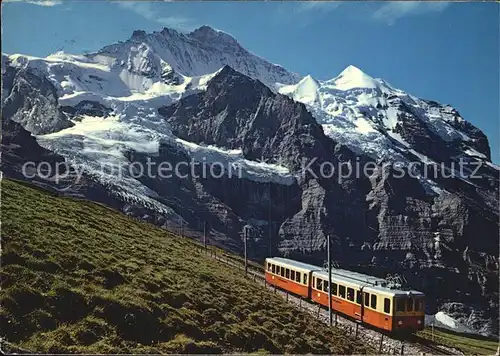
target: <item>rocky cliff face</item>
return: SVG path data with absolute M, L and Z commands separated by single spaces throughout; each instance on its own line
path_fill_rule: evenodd
M 337 174 L 327 179 L 319 177 L 321 162 L 345 163 L 370 162 L 370 157 L 357 155 L 328 137 L 304 107 L 281 95 L 274 94 L 263 85 L 232 70 L 226 68 L 210 81 L 207 91 L 184 99 L 172 106 L 160 109 L 177 137 L 200 144 L 212 144 L 230 149 L 241 146 L 246 159 L 260 158 L 282 163 L 297 173 L 297 189 L 289 193 L 295 195 L 290 200 L 297 200 L 301 203 L 278 221 L 279 227 L 272 239 L 282 254 L 318 262 L 323 261 L 326 235 L 330 235 L 335 241 L 334 256 L 341 265 L 355 269 L 366 269 L 372 273 L 374 267 L 380 271 L 402 274 L 412 285 L 425 289 L 430 296 L 429 308 L 434 309 L 444 302 L 460 300 L 474 311 L 475 319 L 472 323 L 479 327 L 490 311 L 494 311 L 497 306 L 491 297 L 497 295 L 496 269 L 498 265 L 495 257 L 498 240 L 494 238 L 498 225 L 498 216 L 492 208 L 495 198 L 490 199 L 487 192 L 492 190 L 488 182 L 484 188 L 474 183 L 483 184 L 483 180 L 473 183 L 463 183 L 461 179 L 442 179 L 440 185 L 448 190 L 438 195 L 430 195 L 418 179 L 408 176 L 397 178 L 393 171 L 371 161 L 376 167 L 371 177 L 345 178 L 339 185 Z M 302 174 L 300 161 L 314 159 L 316 164 L 311 167 L 312 174 Z M 497 171 L 484 168 L 484 175 L 493 181 L 498 182 Z M 465 236 L 472 236 L 474 229 L 492 238 L 470 240 Z M 414 129 L 413 137 L 417 137 L 418 124 L 409 120 L 405 124 L 408 130 Z M 428 140 L 439 140 L 423 129 L 418 135 Z M 460 189 L 461 184 L 467 185 L 474 184 L 474 189 Z M 484 329 L 494 327 L 490 322 Z
M 3 75 L 2 94 L 6 96 L 2 103 L 2 114 L 4 118 L 9 118 L 19 123 L 29 131 L 35 134 L 43 134 L 57 131 L 72 126 L 72 123 L 66 118 L 58 104 L 56 91 L 53 85 L 44 76 L 38 75 L 29 69 L 15 69 L 12 67 L 8 67 Z
M 276 83 L 293 84 L 299 79 L 297 74 L 288 72 L 285 68 L 278 65 L 272 64 L 246 50 L 231 36 L 221 31 L 215 30 L 208 26 L 203 26 L 193 31 L 185 34 L 172 29 L 166 28 L 159 32 L 148 33 L 140 30 L 134 31 L 132 37 L 123 43 L 115 44 L 105 47 L 97 53 L 87 55 L 91 58 L 98 56 L 109 56 L 116 59 L 116 64 L 126 66 L 138 74 L 144 74 L 150 77 L 169 72 L 176 73 L 182 76 L 199 76 L 217 71 L 227 64 L 242 73 L 272 86 Z
M 100 201 L 124 212 L 174 230 L 183 227 L 199 237 L 206 223 L 210 243 L 241 251 L 241 232 L 245 224 L 251 226 L 249 255 L 257 260 L 272 254 L 323 264 L 327 235 L 332 239 L 334 259 L 343 267 L 381 276 L 391 273 L 404 276 L 412 286 L 428 294 L 428 314 L 442 309 L 474 329 L 489 333 L 497 331 L 498 299 L 498 168 L 491 163 L 487 137 L 451 107 L 412 96 L 350 66 L 337 77 L 323 82 L 307 76 L 302 79 L 245 51 L 231 36 L 204 26 L 188 35 L 166 29 L 154 34 L 136 31 L 130 39 L 86 56 L 54 55 L 49 60 L 22 56 L 2 56 L 2 107 L 3 113 L 2 170 L 5 175 L 25 180 L 20 170 L 26 161 L 48 161 L 50 168 L 61 162 L 69 163 L 74 173 L 60 183 L 36 177 L 34 182 L 60 192 Z M 183 165 L 179 173 L 167 178 L 158 175 L 161 162 L 173 164 L 191 161 L 201 163 L 192 170 Z M 203 169 L 220 163 L 238 168 L 239 175 L 203 176 Z M 153 161 L 152 174 L 136 175 L 138 162 L 144 166 Z M 469 163 L 463 175 L 458 170 L 460 162 Z M 371 165 L 366 174 L 355 169 Z M 82 178 L 76 185 L 73 180 L 80 171 Z M 353 174 L 345 174 L 350 166 Z
M 300 165 L 300 159 L 305 153 L 309 158 L 330 156 L 333 151 L 333 142 L 325 136 L 321 127 L 303 105 L 297 103 L 285 96 L 275 94 L 259 81 L 245 76 L 226 66 L 210 81 L 206 91 L 202 93 L 188 97 L 169 107 L 160 108 L 159 111 L 171 125 L 173 134 L 188 141 L 206 145 L 214 145 L 228 149 L 242 149 L 244 157 L 250 160 L 264 160 L 270 163 L 280 162 L 291 168 L 297 169 Z

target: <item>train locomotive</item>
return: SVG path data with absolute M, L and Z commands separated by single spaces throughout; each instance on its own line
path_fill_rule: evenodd
M 331 275 L 332 310 L 378 329 L 393 333 L 411 333 L 424 328 L 425 308 L 425 295 L 419 291 L 396 289 L 388 287 L 387 280 L 351 271 L 334 268 Z M 266 258 L 265 265 L 265 277 L 267 283 L 324 306 L 328 307 L 329 285 L 328 271 L 321 267 L 308 264 L 285 258 Z

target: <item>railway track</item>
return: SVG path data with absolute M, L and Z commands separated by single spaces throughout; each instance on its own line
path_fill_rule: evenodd
M 413 334 L 414 340 L 414 342 L 418 344 L 424 350 L 428 353 L 432 354 L 441 355 L 452 355 L 457 354 L 450 350 L 442 347 L 435 343 L 430 340 L 414 335 Z
M 335 327 L 343 331 L 349 336 L 357 338 L 362 338 L 365 343 L 372 347 L 380 353 L 389 354 L 403 354 L 420 355 L 424 354 L 441 355 L 450 355 L 461 354 L 460 352 L 440 346 L 430 340 L 414 335 L 404 339 L 398 339 L 368 327 L 346 318 L 340 315 L 335 315 Z M 293 305 L 299 309 L 310 313 L 323 322 L 329 323 L 329 312 L 321 306 L 274 287 L 265 283 L 265 279 L 264 272 L 249 263 L 247 277 L 271 290 L 275 293 L 283 297 L 288 303 Z M 230 256 L 224 253 L 210 255 L 215 259 L 225 264 L 240 270 L 244 271 L 244 262 Z

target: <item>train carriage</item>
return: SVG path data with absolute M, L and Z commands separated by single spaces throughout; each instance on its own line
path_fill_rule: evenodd
M 332 274 L 332 293 L 332 308 L 336 311 L 352 317 L 361 321 L 362 309 L 360 286 L 358 282 Z M 328 307 L 329 305 L 328 299 L 329 291 L 328 273 L 325 271 L 315 271 L 312 275 L 312 282 L 311 286 L 312 292 L 312 300 L 317 303 L 321 304 Z
M 310 298 L 310 281 L 312 272 L 319 269 L 319 267 L 283 258 L 275 257 L 277 258 L 266 258 L 266 269 L 265 274 L 266 282 L 271 285 L 274 285 L 282 289 L 287 290 L 297 295 Z
M 413 291 L 395 291 L 394 297 L 393 318 L 393 331 L 418 330 L 424 329 L 425 315 L 425 295 L 420 292 L 412 290 Z
M 419 330 L 424 328 L 424 293 L 412 290 L 408 291 L 388 288 L 384 279 L 341 269 L 333 269 L 331 277 L 332 299 L 332 309 L 336 312 L 340 313 L 380 329 L 392 332 L 402 332 Z M 327 271 L 320 267 L 283 258 L 267 258 L 266 263 L 266 281 L 270 284 L 300 296 L 308 298 L 314 302 L 328 307 L 329 284 Z

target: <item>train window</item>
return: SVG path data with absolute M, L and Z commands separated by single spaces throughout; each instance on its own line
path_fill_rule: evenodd
M 350 301 L 354 301 L 354 289 L 352 288 L 347 288 L 347 299 Z
M 268 263 L 267 266 L 267 270 L 270 271 L 271 271 L 271 263 Z
M 282 267 L 280 269 L 280 274 L 283 278 L 285 275 L 285 269 L 286 268 Z
M 371 294 L 371 301 L 370 306 L 372 309 L 376 309 L 377 305 L 377 296 L 373 294 Z
M 391 307 L 390 309 L 391 305 L 391 302 L 389 298 L 384 298 L 384 312 L 386 313 L 390 313 Z
M 358 304 L 362 304 L 362 295 L 361 291 L 356 291 L 356 303 Z
M 272 268 L 272 273 L 275 273 L 276 271 L 276 267 L 273 263 Z
M 415 301 L 415 311 L 423 311 L 424 307 L 423 309 L 423 299 L 418 299 L 416 300 Z
M 336 283 L 332 283 L 332 295 L 336 296 L 337 294 L 337 285 Z
M 322 290 L 322 284 L 323 286 L 322 282 L 324 281 L 320 280 L 322 279 L 316 278 L 316 289 L 321 290 Z
M 364 295 L 364 305 L 368 307 L 369 305 L 369 298 L 370 294 L 365 292 Z
M 300 272 L 296 272 L 296 276 L 295 281 L 299 283 L 301 282 L 301 274 Z
M 291 271 L 290 279 L 294 281 L 295 279 L 295 272 L 296 271 L 292 270 Z
M 408 298 L 407 301 L 407 311 L 411 312 L 412 310 L 413 312 L 413 300 L 412 298 Z
M 415 299 L 414 302 L 414 311 L 420 311 L 420 301 L 419 299 Z
M 329 281 L 328 283 L 328 281 L 324 281 L 323 284 L 323 290 L 324 292 L 328 292 Z
M 286 271 L 285 276 L 285 278 L 289 279 L 290 277 L 290 269 L 287 268 L 285 271 Z
M 307 285 L 308 283 L 308 278 L 307 273 L 304 273 L 304 276 L 303 283 Z
M 342 285 L 339 285 L 339 296 L 345 299 L 346 295 L 346 287 Z
M 399 312 L 404 312 L 405 310 L 405 300 L 401 298 L 400 298 L 396 300 L 396 311 Z

